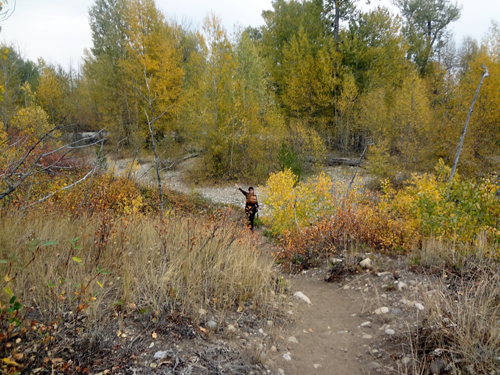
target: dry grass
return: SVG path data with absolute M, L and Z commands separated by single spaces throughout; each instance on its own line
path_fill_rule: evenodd
M 451 250 L 452 246 L 432 240 L 424 244 L 423 249 L 418 255 L 419 265 L 427 267 L 432 274 L 433 283 L 429 287 L 436 292 L 425 294 L 425 306 L 428 306 L 428 313 L 423 320 L 420 329 L 411 336 L 413 352 L 423 366 L 416 366 L 411 373 L 418 373 L 438 358 L 446 365 L 446 373 L 455 374 L 494 374 L 500 365 L 500 265 L 486 254 L 493 254 L 496 246 L 480 239 L 476 244 L 475 257 L 467 256 Z
M 162 221 L 142 216 L 132 218 L 114 219 L 110 216 L 104 215 L 100 217 L 73 219 L 57 216 L 34 216 L 25 218 L 20 221 L 11 217 L 1 217 L 0 236 L 1 259 L 7 259 L 16 253 L 16 259 L 0 266 L 2 275 L 7 274 L 13 279 L 7 284 L 25 305 L 34 305 L 42 316 L 46 318 L 75 309 L 74 293 L 80 290 L 77 284 L 89 285 L 85 293 L 89 306 L 85 310 L 91 324 L 124 309 L 137 309 L 161 314 L 176 311 L 196 317 L 199 308 L 221 311 L 245 305 L 261 312 L 271 305 L 277 285 L 272 275 L 273 259 L 255 247 L 251 236 L 245 229 L 221 217 L 217 222 L 204 219 L 172 217 Z M 43 241 L 59 241 L 58 245 L 40 247 L 34 251 L 29 250 L 29 244 L 35 239 Z M 97 276 L 98 266 L 110 274 Z M 5 292 L 0 301 L 5 304 L 9 298 Z M 30 264 L 23 272 L 17 268 Z M 75 249 L 70 240 L 77 238 Z M 89 297 L 98 291 L 95 301 Z

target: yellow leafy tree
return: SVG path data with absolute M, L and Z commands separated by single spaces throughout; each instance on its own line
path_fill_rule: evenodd
M 334 115 L 334 100 L 333 93 L 336 86 L 339 82 L 336 76 L 335 68 L 338 58 L 334 50 L 332 39 L 325 39 L 322 47 L 318 49 L 313 41 L 310 40 L 302 27 L 297 36 L 293 36 L 292 40 L 283 47 L 283 92 L 281 96 L 287 113 L 291 120 L 300 121 L 305 125 L 314 129 L 325 138 L 328 144 L 332 138 L 332 130 L 330 125 Z
M 44 66 L 42 72 L 36 94 L 39 104 L 49 116 L 50 122 L 54 124 L 58 123 L 66 115 L 65 110 L 65 99 L 63 94 L 63 90 L 58 78 L 55 73 L 53 68 Z
M 128 11 L 126 19 L 128 25 L 127 34 L 129 41 L 127 45 L 127 58 L 120 60 L 129 88 L 143 106 L 139 110 L 140 125 L 136 130 L 144 140 L 149 138 L 148 121 L 154 121 L 155 137 L 162 137 L 166 135 L 168 124 L 172 119 L 178 109 L 178 100 L 180 96 L 182 80 L 184 72 L 180 65 L 181 55 L 177 46 L 178 38 L 176 29 L 167 23 L 163 15 L 158 9 L 154 0 L 129 0 L 128 5 Z

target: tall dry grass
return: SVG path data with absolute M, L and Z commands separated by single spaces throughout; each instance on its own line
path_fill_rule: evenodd
M 223 217 L 213 220 L 172 216 L 163 220 L 142 216 L 118 219 L 105 215 L 75 219 L 62 216 L 32 215 L 21 220 L 6 216 L 0 217 L 0 257 L 9 261 L 0 265 L 0 272 L 12 279 L 7 283 L 14 295 L 21 299 L 25 305 L 35 306 L 40 315 L 46 318 L 75 309 L 75 292 L 79 291 L 78 284 L 89 285 L 84 294 L 89 306 L 85 310 L 90 318 L 89 322 L 96 322 L 113 314 L 118 309 L 133 307 L 142 311 L 154 311 L 158 314 L 175 310 L 195 317 L 199 309 L 218 310 L 230 309 L 245 304 L 263 312 L 271 304 L 276 286 L 272 272 L 273 262 L 272 258 L 257 248 L 247 230 Z M 60 244 L 29 249 L 32 240 L 56 241 Z M 11 298 L 4 292 L 0 300 L 4 305 Z M 99 274 L 98 267 L 110 274 Z M 15 259 L 8 260 L 15 253 Z
M 435 292 L 425 294 L 425 305 L 428 312 L 423 320 L 420 328 L 412 337 L 412 349 L 422 359 L 422 363 L 431 363 L 439 358 L 445 365 L 446 374 L 496 374 L 500 366 L 500 265 L 489 254 L 495 254 L 496 246 L 479 237 L 473 256 L 450 250 L 452 247 L 438 241 L 431 241 L 424 244 L 420 257 L 420 265 L 430 267 L 433 281 L 429 287 Z

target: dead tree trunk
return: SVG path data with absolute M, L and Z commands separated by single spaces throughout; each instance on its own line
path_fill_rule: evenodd
M 469 121 L 473 110 L 474 105 L 479 93 L 481 86 L 483 82 L 484 78 L 489 76 L 488 70 L 484 64 L 483 65 L 484 72 L 479 83 L 474 97 L 469 110 L 463 130 L 461 136 L 456 155 L 455 156 L 452 168 L 449 179 L 449 182 L 451 182 L 455 174 L 456 170 L 463 144 Z

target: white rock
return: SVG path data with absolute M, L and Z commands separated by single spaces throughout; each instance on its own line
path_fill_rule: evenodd
M 291 356 L 289 352 L 288 352 L 284 354 L 283 353 L 283 358 L 288 361 L 291 361 Z
M 363 337 L 361 338 L 366 339 L 372 339 L 372 336 L 367 334 L 365 334 L 361 336 Z
M 410 357 L 403 357 L 401 361 L 403 365 L 407 365 L 411 362 L 412 358 Z
M 227 331 L 230 332 L 235 332 L 236 330 L 235 326 L 234 326 L 230 324 L 227 326 Z
M 369 321 L 365 321 L 367 322 L 363 322 L 361 325 L 361 327 L 369 327 L 371 326 L 371 322 Z
M 381 307 L 381 308 L 375 310 L 375 314 L 379 315 L 381 314 L 385 314 L 389 312 L 389 308 L 385 307 Z
M 207 323 L 208 328 L 213 330 L 214 329 L 217 327 L 217 323 L 213 320 L 209 320 Z
M 285 375 L 285 373 L 283 369 L 279 368 L 278 370 L 278 374 L 281 375 Z
M 289 342 L 295 343 L 299 343 L 295 336 L 290 336 L 288 339 Z
M 407 288 L 409 286 L 403 282 L 400 282 L 396 285 L 398 285 L 398 290 L 401 291 Z
M 385 332 L 387 335 L 394 335 L 395 333 L 395 331 L 391 329 L 386 329 Z
M 359 263 L 361 267 L 365 268 L 370 269 L 372 268 L 371 261 L 371 259 L 369 258 L 367 258 L 365 259 Z
M 295 292 L 293 296 L 297 298 L 301 299 L 306 302 L 306 303 L 311 304 L 311 302 L 309 298 L 301 292 Z
M 421 304 L 416 302 L 414 305 L 415 307 L 416 308 L 420 310 L 424 310 L 424 306 Z
M 163 359 L 167 357 L 167 351 L 158 351 L 154 354 L 154 358 L 157 359 Z
M 317 368 L 322 367 L 321 364 L 313 364 L 313 366 L 315 369 L 319 369 Z
M 343 259 L 335 258 L 329 258 L 329 260 L 330 264 L 335 265 L 335 264 L 343 262 Z
M 375 370 L 381 368 L 382 366 L 376 362 L 372 362 L 367 365 L 368 369 L 373 370 Z
M 376 274 L 378 275 L 376 276 L 381 277 L 386 276 L 391 274 L 391 272 L 380 272 Z
M 201 315 L 205 315 L 206 314 L 206 310 L 201 308 L 199 310 L 199 314 Z
M 151 345 L 150 343 L 149 348 L 153 348 L 155 344 L 153 343 L 155 342 L 151 342 Z

